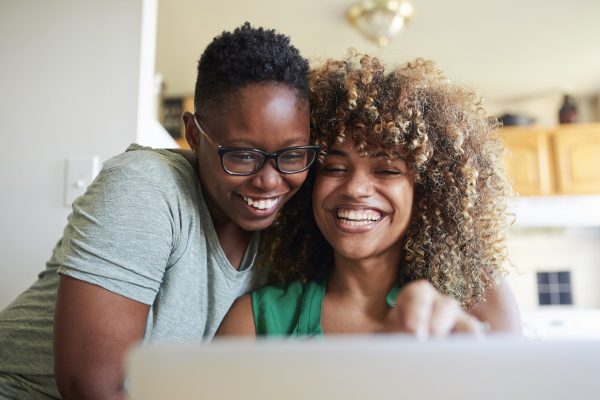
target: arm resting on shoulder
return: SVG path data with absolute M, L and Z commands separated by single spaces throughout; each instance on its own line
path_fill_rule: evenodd
M 484 301 L 474 305 L 467 311 L 481 321 L 489 324 L 493 333 L 505 333 L 517 335 L 521 335 L 522 331 L 520 315 L 514 295 L 510 287 L 506 281 L 502 279 L 497 286 L 486 293 Z
M 221 324 L 215 336 L 256 336 L 256 330 L 254 320 L 252 304 L 252 298 L 251 294 L 246 294 L 236 300 L 229 310 Z
M 127 350 L 134 344 L 141 340 L 143 336 L 149 311 L 149 306 L 114 293 L 100 287 L 66 276 L 60 275 L 54 319 L 54 353 L 55 377 L 59 391 L 63 399 L 125 399 L 125 393 L 123 388 L 124 378 L 123 364 Z

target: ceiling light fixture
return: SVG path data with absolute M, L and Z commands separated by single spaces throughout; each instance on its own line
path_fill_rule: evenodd
M 392 38 L 396 36 L 403 28 L 410 19 L 413 13 L 413 7 L 408 1 L 402 0 L 363 0 L 347 10 L 347 17 L 350 23 L 356 27 L 362 34 L 382 47 L 387 46 Z

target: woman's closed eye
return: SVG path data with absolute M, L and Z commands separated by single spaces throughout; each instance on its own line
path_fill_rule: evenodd
M 408 174 L 408 170 L 405 160 L 398 158 L 394 160 L 387 160 L 375 163 L 374 162 L 373 169 L 373 174 L 380 176 L 389 177 L 404 176 Z
M 347 171 L 347 169 L 345 166 L 337 164 L 325 164 L 321 166 L 321 171 L 325 173 L 329 173 L 338 174 Z
M 400 170 L 394 169 L 383 169 L 375 171 L 378 175 L 390 176 L 405 175 L 405 172 Z

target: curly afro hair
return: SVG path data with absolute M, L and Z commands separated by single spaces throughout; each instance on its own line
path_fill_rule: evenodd
M 401 151 L 415 178 L 413 215 L 403 241 L 402 259 L 398 268 L 398 280 L 400 285 L 416 279 L 428 279 L 440 292 L 450 295 L 466 307 L 482 300 L 485 293 L 504 272 L 503 266 L 506 256 L 504 234 L 507 218 L 506 204 L 511 191 L 504 172 L 502 160 L 503 148 L 498 133 L 499 122 L 482 109 L 480 98 L 472 91 L 453 84 L 443 76 L 435 63 L 419 59 L 387 72 L 377 58 L 350 52 L 344 60 L 328 60 L 310 74 L 311 140 L 322 146 L 321 161 L 331 145 L 349 140 L 360 155 L 366 155 L 367 151 L 384 150 L 392 158 L 392 152 Z M 293 280 L 323 279 L 333 264 L 333 251 L 319 231 L 312 215 L 311 194 L 316 170 L 312 170 L 306 184 L 282 211 L 275 224 L 263 234 L 261 266 L 269 269 L 270 281 L 281 285 Z
M 197 112 L 204 116 L 210 108 L 232 92 L 250 84 L 272 82 L 276 82 L 288 85 L 296 90 L 298 99 L 308 100 L 308 80 L 309 64 L 307 60 L 301 56 L 297 48 L 291 45 L 289 37 L 272 30 L 253 27 L 247 22 L 232 32 L 224 32 L 218 36 L 207 46 L 198 63 L 194 105 Z

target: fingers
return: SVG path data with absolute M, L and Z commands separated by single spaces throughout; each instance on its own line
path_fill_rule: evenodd
M 451 333 L 464 333 L 474 335 L 478 337 L 484 337 L 486 333 L 488 333 L 490 329 L 488 324 L 483 323 L 467 313 L 463 313 L 457 320 Z
M 443 337 L 456 333 L 471 334 L 477 336 L 484 336 L 486 329 L 485 325 L 472 316 L 465 312 L 457 301 L 438 292 L 429 282 L 423 280 L 413 282 L 405 286 L 400 292 L 397 299 L 397 306 L 390 311 L 391 316 L 389 320 L 388 331 L 394 331 L 412 334 L 424 339 L 430 337 Z
M 429 323 L 435 300 L 435 291 L 431 285 L 426 281 L 417 281 L 408 285 L 400 291 L 397 300 L 397 304 L 392 314 L 392 323 L 391 330 L 413 334 L 418 337 L 425 338 L 429 336 Z
M 435 299 L 429 323 L 429 332 L 432 337 L 444 337 L 455 331 L 457 322 L 462 320 L 464 312 L 456 300 L 446 296 L 436 293 Z

